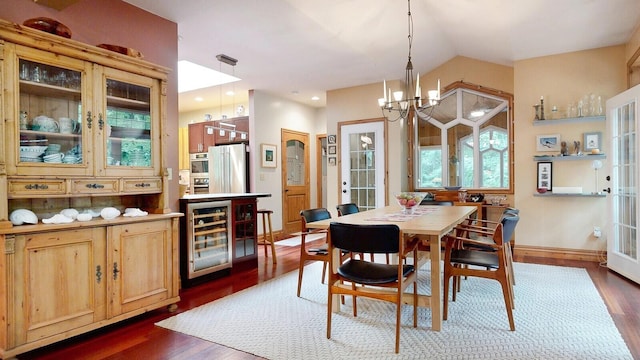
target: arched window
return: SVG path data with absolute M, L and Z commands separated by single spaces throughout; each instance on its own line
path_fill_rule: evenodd
M 413 126 L 409 126 L 412 148 L 410 160 L 414 174 L 412 188 L 419 190 L 426 190 L 448 186 L 460 186 L 470 189 L 512 192 L 513 154 L 513 145 L 512 95 L 463 82 L 451 84 L 443 95 L 440 104 L 414 116 Z

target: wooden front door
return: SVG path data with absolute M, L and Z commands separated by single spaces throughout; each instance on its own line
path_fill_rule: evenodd
M 281 160 L 283 192 L 282 196 L 283 202 L 283 233 L 288 234 L 301 231 L 300 211 L 310 207 L 310 173 L 309 166 L 310 162 L 309 139 L 309 134 L 290 130 L 281 129 L 281 145 L 282 153 Z

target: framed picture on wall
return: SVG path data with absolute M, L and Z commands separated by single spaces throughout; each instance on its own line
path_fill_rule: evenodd
M 336 153 L 336 147 L 335 145 L 332 145 L 328 146 L 328 154 L 331 155 L 335 155 Z
M 276 145 L 266 144 L 261 144 L 261 166 L 267 168 L 275 168 L 277 163 L 276 162 L 277 158 Z
M 537 162 L 537 189 L 545 189 L 548 191 L 552 191 L 552 162 Z
M 596 149 L 601 149 L 602 147 L 602 133 L 600 132 L 586 132 L 588 133 L 584 133 L 584 151 L 587 152 L 591 152 L 591 150 Z
M 558 134 L 553 134 L 549 135 L 536 135 L 536 151 L 560 151 L 561 146 L 560 135 Z
M 335 166 L 336 164 L 336 157 L 328 157 L 328 165 L 331 166 Z
M 330 144 L 336 144 L 337 142 L 336 135 L 328 135 L 327 138 L 327 143 Z

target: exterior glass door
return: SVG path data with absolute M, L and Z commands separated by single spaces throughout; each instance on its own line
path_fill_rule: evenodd
M 638 103 L 640 99 L 640 86 L 636 86 L 614 97 L 607 101 L 608 127 L 610 150 L 612 156 L 610 173 L 611 177 L 608 205 L 611 216 L 607 240 L 607 263 L 609 268 L 640 284 L 640 254 L 638 248 L 638 226 L 639 222 L 638 203 L 638 180 L 640 176 L 640 168 L 638 164 L 638 155 L 639 145 L 637 140 L 638 120 Z
M 384 122 L 369 122 L 351 125 L 344 125 L 340 127 L 341 145 L 341 181 L 342 203 L 356 203 L 361 211 L 385 206 L 385 179 L 384 126 Z

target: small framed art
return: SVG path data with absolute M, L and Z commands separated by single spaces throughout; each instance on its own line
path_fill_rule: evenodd
M 261 144 L 261 166 L 267 168 L 275 168 L 277 163 L 277 149 L 276 145 L 266 144 Z
M 558 134 L 553 134 L 549 135 L 536 135 L 536 151 L 560 151 L 561 146 L 560 135 Z
M 336 166 L 336 157 L 328 157 L 328 165 L 331 166 Z
M 552 162 L 537 162 L 537 189 L 544 189 L 547 191 L 552 191 Z
M 602 133 L 600 132 L 586 132 L 588 133 L 584 133 L 584 144 L 583 142 L 585 152 L 589 152 L 594 149 L 601 149 L 602 145 Z
M 337 142 L 336 135 L 328 135 L 327 138 L 327 143 L 330 144 L 336 144 Z
M 328 154 L 331 155 L 335 155 L 336 153 L 336 145 L 331 145 L 329 146 L 328 147 Z

